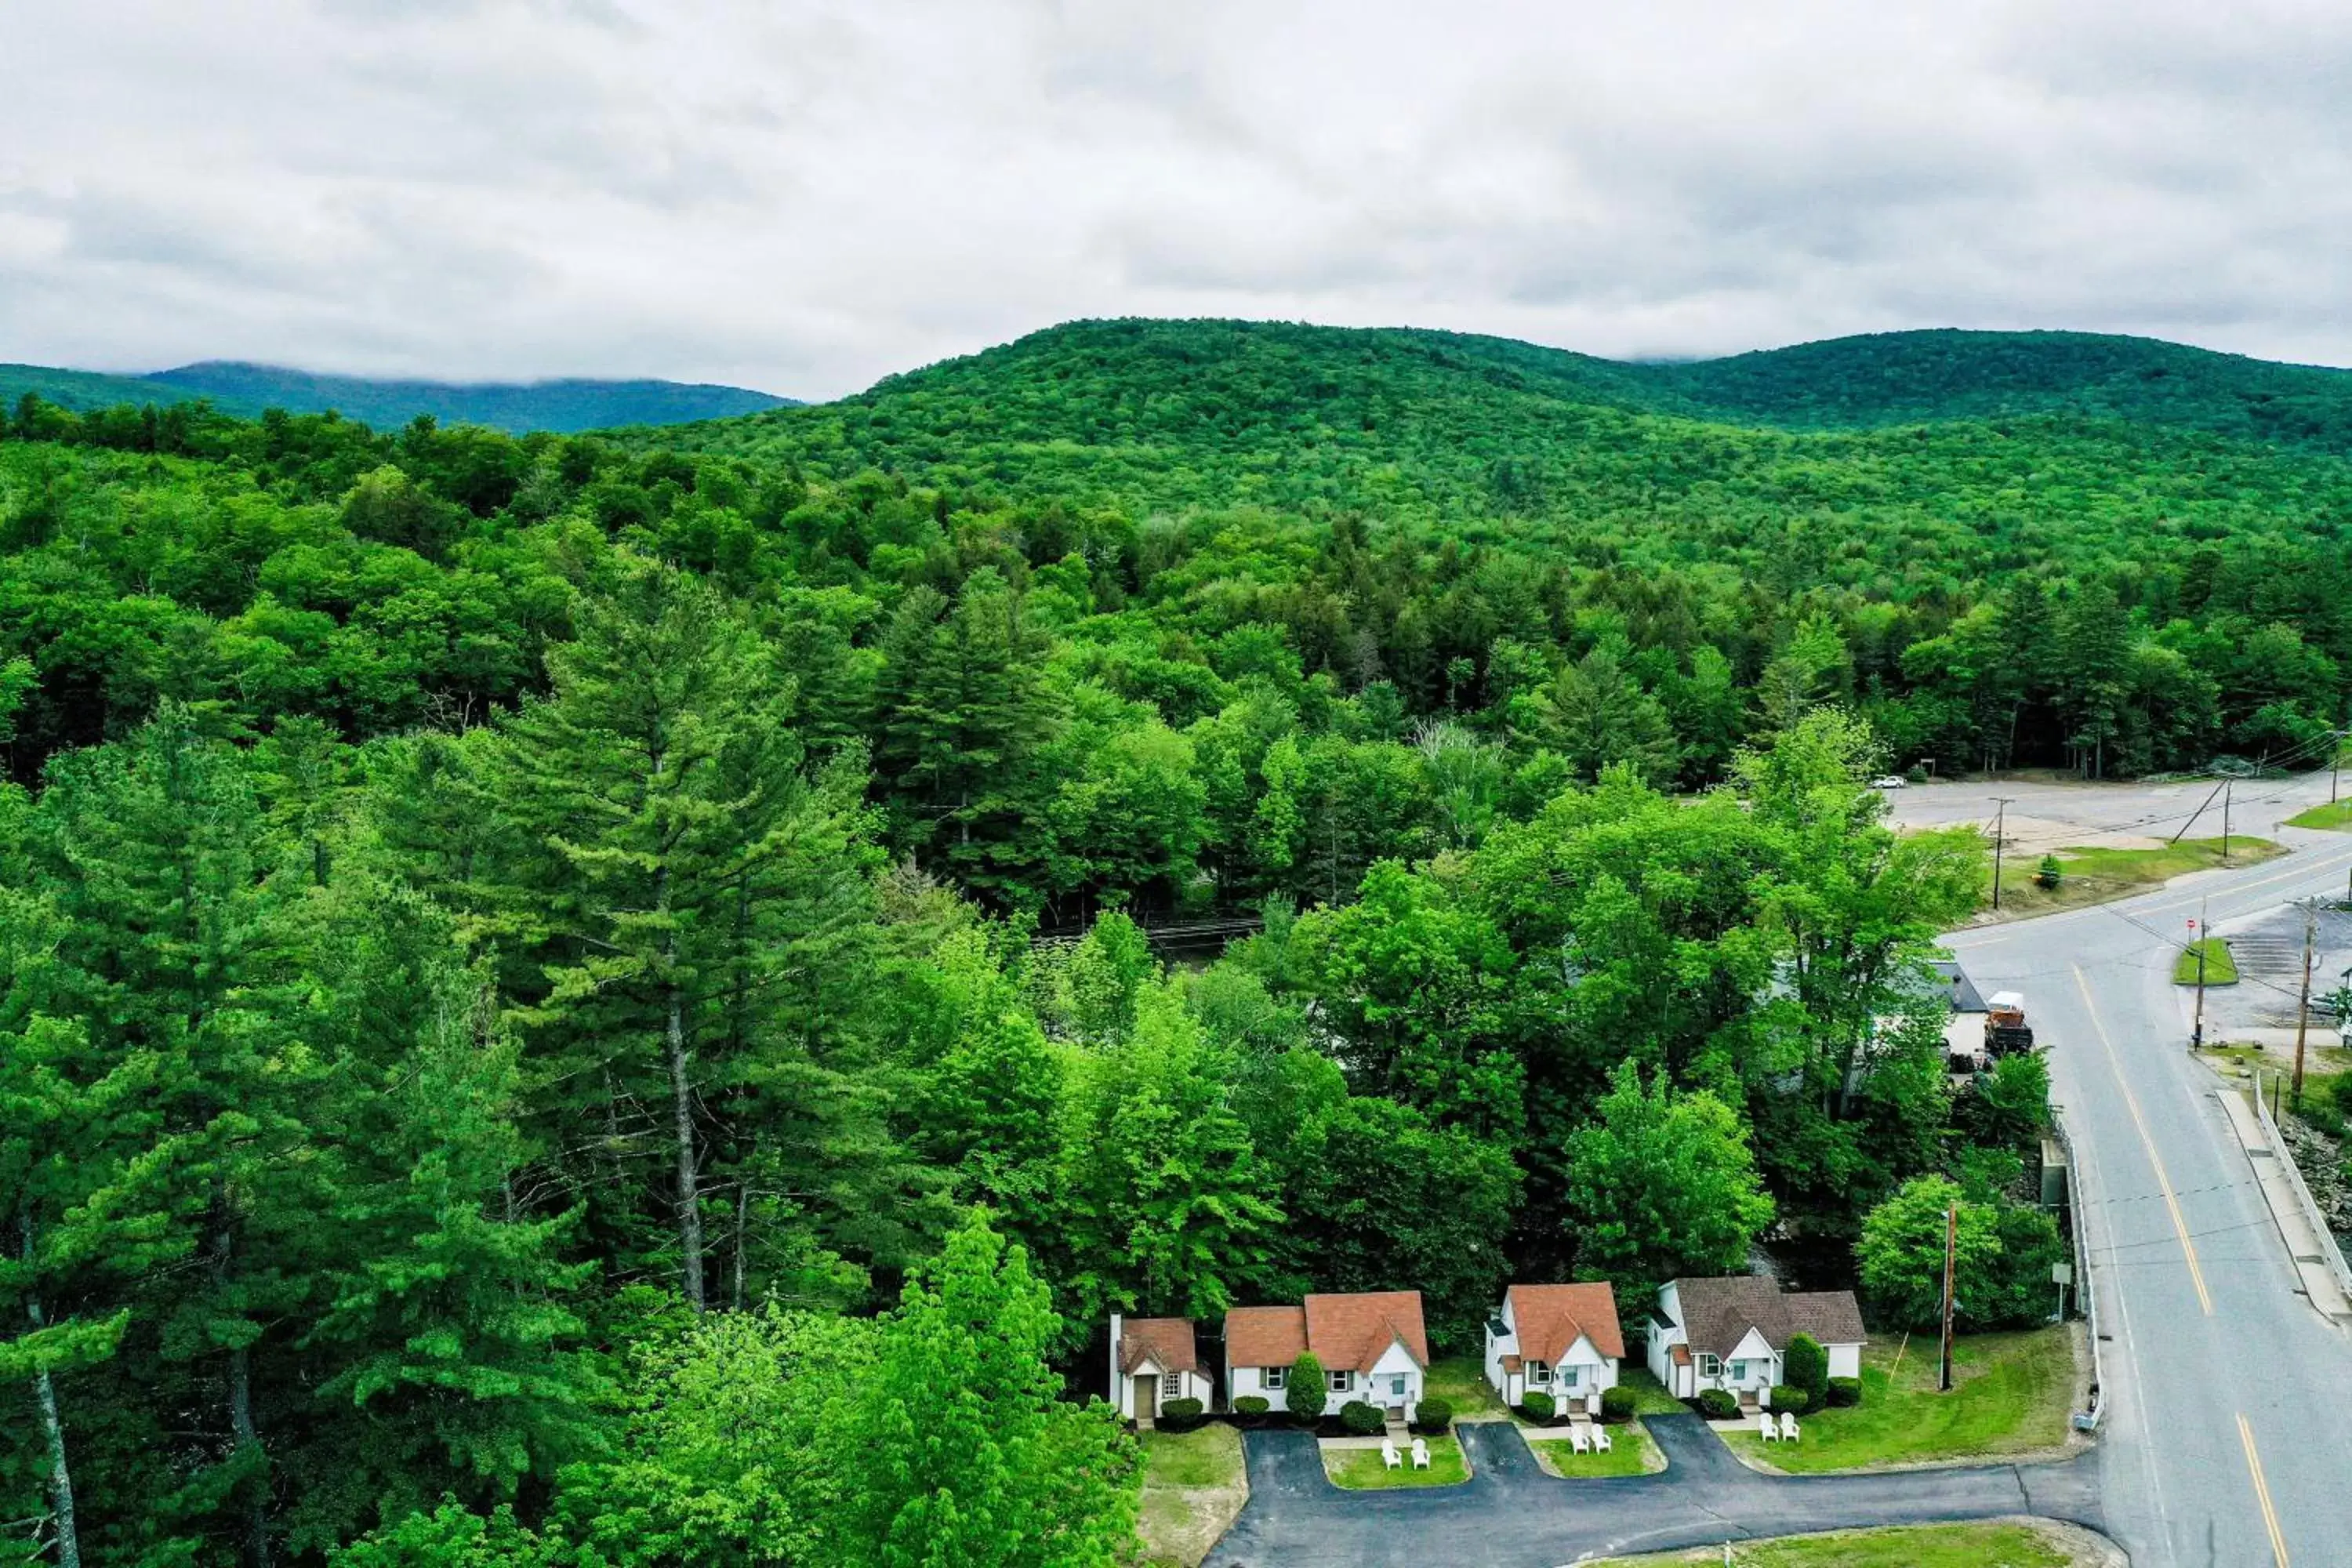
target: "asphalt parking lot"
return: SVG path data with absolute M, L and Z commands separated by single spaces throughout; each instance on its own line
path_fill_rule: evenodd
M 1565 1480 L 1543 1473 L 1514 1425 L 1496 1422 L 1457 1426 L 1473 1470 L 1472 1480 L 1451 1488 L 1345 1492 L 1328 1482 L 1311 1434 L 1287 1431 L 1255 1432 L 1244 1438 L 1252 1497 L 1234 1526 L 1206 1561 L 1218 1568 L 1552 1568 L 1588 1558 L 1843 1528 L 2038 1515 L 2099 1529 L 2097 1450 L 2049 1465 L 2001 1465 L 1847 1476 L 1775 1478 L 1747 1469 L 1696 1415 L 1650 1416 L 1646 1424 L 1668 1462 L 1661 1474 L 1604 1479 Z

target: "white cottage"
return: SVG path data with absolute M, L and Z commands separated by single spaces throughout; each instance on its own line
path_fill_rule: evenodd
M 1228 1402 L 1253 1395 L 1266 1398 L 1270 1410 L 1287 1410 L 1289 1369 L 1300 1353 L 1311 1351 L 1325 1372 L 1327 1412 L 1356 1400 L 1384 1408 L 1395 1420 L 1414 1420 L 1430 1359 L 1419 1291 L 1307 1295 L 1299 1307 L 1234 1308 L 1225 1319 L 1225 1379 Z
M 1517 1406 L 1532 1392 L 1552 1397 L 1560 1412 L 1598 1415 L 1601 1392 L 1616 1384 L 1624 1347 L 1612 1287 L 1605 1282 L 1511 1286 L 1486 1329 L 1486 1377 L 1507 1405 Z
M 1121 1417 L 1149 1428 L 1167 1402 L 1183 1398 L 1200 1399 L 1206 1409 L 1212 1398 L 1209 1372 L 1199 1364 L 1193 1324 L 1189 1320 L 1167 1319 L 1126 1320 L 1115 1313 L 1110 1320 L 1110 1398 Z
M 1790 1341 L 1798 1333 L 1807 1333 L 1826 1349 L 1831 1377 L 1859 1377 L 1865 1337 L 1856 1300 L 1851 1291 L 1783 1292 L 1775 1280 L 1760 1277 L 1677 1279 L 1662 1287 L 1650 1315 L 1647 1358 L 1650 1370 L 1675 1397 L 1690 1398 L 1708 1387 L 1731 1391 L 1747 1406 L 1762 1402 L 1761 1391 L 1784 1382 L 1783 1358 Z

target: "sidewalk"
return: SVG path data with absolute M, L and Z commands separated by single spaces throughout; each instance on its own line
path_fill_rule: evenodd
M 2305 1213 L 2287 1169 L 2290 1153 L 2273 1146 L 2247 1100 L 2232 1087 L 2215 1090 L 2257 1177 L 2259 1184 L 2299 1277 L 2302 1291 L 2322 1315 L 2338 1325 L 2352 1325 L 2352 1300 L 2347 1300 L 2326 1258 L 2333 1239 L 2318 1235 Z

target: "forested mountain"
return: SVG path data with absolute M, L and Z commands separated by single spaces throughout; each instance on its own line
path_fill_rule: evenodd
M 1672 374 L 1440 335 L 1130 321 L 1066 328 L 822 407 L 589 437 L 154 405 L 80 412 L 20 400 L 0 448 L 0 1520 L 96 1564 L 884 1564 L 910 1539 L 961 1564 L 1110 1565 L 1134 1517 L 1134 1449 L 1102 1413 L 1057 1395 L 1109 1310 L 1202 1316 L 1309 1289 L 1421 1289 L 1440 1345 L 1468 1345 L 1506 1279 L 1654 1279 L 1735 1267 L 1772 1223 L 1836 1244 L 1909 1183 L 1952 1178 L 1994 1245 L 1962 1293 L 1974 1323 L 2039 1321 L 2057 1233 L 2014 1189 L 2045 1111 L 2033 1058 L 1955 1094 L 1941 1069 L 1942 994 L 1923 962 L 1984 884 L 1973 832 L 1895 837 L 1865 780 L 1892 763 L 2053 763 L 2112 772 L 2317 755 L 2346 712 L 2347 468 L 2319 441 L 2219 434 L 2116 408 L 1801 432 L 1633 404 Z M 1263 927 L 1205 968 L 1167 970 L 1146 940 L 1152 919 L 1212 913 Z
M 271 407 L 296 413 L 338 412 L 346 417 L 383 426 L 399 426 L 422 414 L 446 422 L 480 424 L 519 435 L 539 429 L 567 433 L 613 426 L 661 426 L 730 416 L 793 405 L 793 400 L 740 388 L 652 380 L 562 379 L 528 383 L 447 383 L 324 375 L 246 363 L 208 361 L 142 375 L 118 375 L 20 365 L 0 365 L 0 402 L 12 404 L 28 391 L 66 410 L 85 411 L 131 405 L 205 399 L 226 413 L 254 418 Z

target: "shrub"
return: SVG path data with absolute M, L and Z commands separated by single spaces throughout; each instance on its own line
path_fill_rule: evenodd
M 1724 1389 L 1706 1389 L 1700 1392 L 1695 1401 L 1700 1414 L 1710 1420 L 1728 1419 L 1738 1415 L 1738 1404 L 1735 1395 Z
M 1525 1395 L 1519 1406 L 1521 1413 L 1530 1420 L 1541 1424 L 1549 1424 L 1554 1417 L 1556 1406 L 1552 1396 L 1547 1394 L 1531 1392 Z
M 1819 1342 L 1810 1335 L 1800 1333 L 1792 1337 L 1784 1356 L 1784 1373 L 1788 1383 L 1804 1391 L 1809 1408 L 1819 1408 L 1825 1396 L 1829 1373 L 1827 1353 Z
M 1292 1363 L 1286 1378 L 1286 1407 L 1292 1417 L 1300 1425 L 1314 1425 L 1323 1415 L 1328 1405 L 1328 1384 L 1326 1375 L 1318 1359 L 1310 1352 L 1302 1352 Z
M 2045 854 L 2039 863 L 2033 879 L 2037 886 L 2046 890 L 2058 889 L 2063 879 L 2063 868 L 2054 854 Z
M 1204 1423 L 1204 1407 L 1202 1400 L 1195 1398 L 1180 1398 L 1167 1401 L 1160 1406 L 1155 1424 L 1161 1429 L 1180 1433 L 1196 1429 Z
M 1826 1381 L 1827 1405 L 1833 1407 L 1851 1407 L 1862 1403 L 1863 1384 L 1859 1378 L 1843 1377 L 1831 1377 Z
M 1254 1425 L 1263 1420 L 1270 1413 L 1270 1403 L 1265 1397 L 1255 1395 L 1243 1395 L 1232 1401 L 1232 1413 L 1237 1420 Z
M 1632 1419 L 1635 1412 L 1636 1399 L 1632 1388 L 1613 1386 L 1602 1392 L 1601 1419 L 1606 1424 L 1621 1424 Z
M 1808 1391 L 1794 1384 L 1777 1384 L 1769 1389 L 1769 1408 L 1776 1413 L 1782 1412 L 1793 1415 L 1803 1415 L 1811 1408 L 1811 1400 Z
M 1370 1404 L 1360 1401 L 1351 1401 L 1343 1405 L 1338 1416 L 1344 1430 L 1357 1436 L 1369 1436 L 1381 1430 L 1386 1426 L 1386 1416 L 1381 1409 Z
M 1417 1403 L 1415 1426 L 1429 1436 L 1442 1434 L 1449 1428 L 1454 1414 L 1450 1402 L 1441 1397 L 1425 1396 Z

